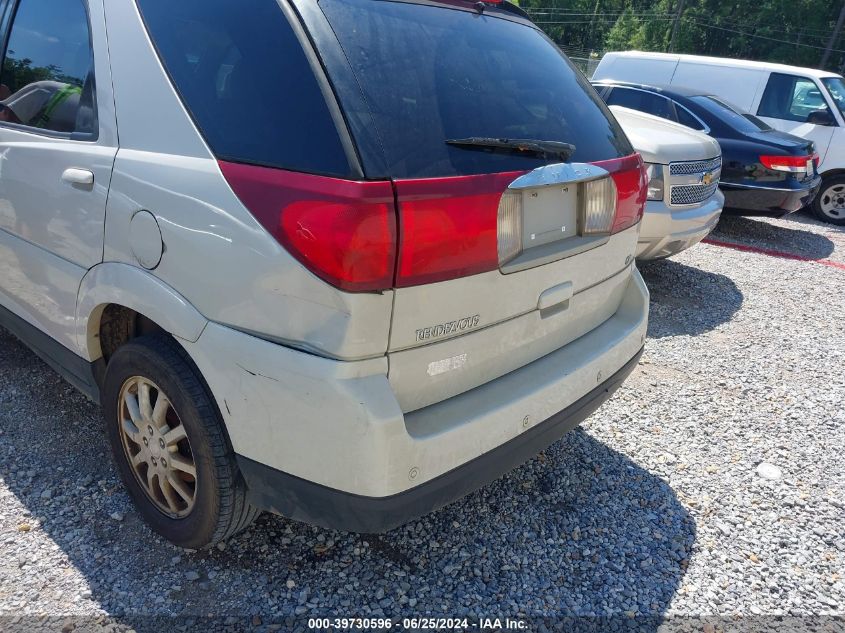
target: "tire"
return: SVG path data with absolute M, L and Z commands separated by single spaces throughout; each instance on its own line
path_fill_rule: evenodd
M 102 406 L 108 435 L 117 469 L 138 511 L 153 530 L 174 544 L 184 548 L 201 549 L 230 537 L 249 526 L 261 511 L 248 503 L 246 486 L 238 469 L 219 413 L 201 376 L 181 346 L 167 335 L 155 334 L 134 339 L 117 350 L 108 363 L 101 392 Z
M 832 224 L 841 226 L 845 225 L 845 175 L 839 175 L 825 178 L 822 183 L 819 192 L 812 204 L 812 210 L 815 217 L 821 220 Z

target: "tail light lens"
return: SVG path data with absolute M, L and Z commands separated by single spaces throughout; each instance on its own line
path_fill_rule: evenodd
M 501 197 L 498 209 L 497 227 L 498 241 L 498 261 L 501 266 L 510 261 L 521 253 L 523 246 L 523 200 L 521 192 L 507 191 Z
M 792 156 L 780 156 L 762 155 L 759 162 L 768 169 L 775 171 L 794 173 L 806 173 L 815 169 L 815 161 L 818 155 Z
M 498 244 L 498 209 L 503 193 L 511 182 L 523 172 L 425 179 L 399 180 L 394 182 L 399 208 L 399 249 L 396 283 L 398 288 L 446 280 L 495 270 L 499 267 Z
M 613 226 L 617 203 L 617 190 L 612 176 L 586 182 L 583 186 L 583 234 L 588 235 L 609 233 Z
M 356 182 L 234 163 L 220 162 L 223 174 L 236 194 L 261 224 L 295 257 L 315 274 L 336 287 L 349 291 L 374 291 L 393 287 L 396 241 L 395 208 L 392 188 L 390 182 Z
M 643 216 L 648 190 L 648 178 L 644 164 L 639 154 L 634 154 L 628 157 L 595 163 L 610 172 L 617 189 L 617 207 L 611 233 L 617 233 L 627 229 L 637 224 Z

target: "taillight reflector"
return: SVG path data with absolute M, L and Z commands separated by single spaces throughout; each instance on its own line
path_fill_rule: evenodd
M 312 272 L 331 284 L 348 291 L 375 291 L 393 287 L 395 257 L 396 233 L 393 191 L 390 182 L 358 182 L 220 161 L 221 170 L 235 193 L 255 217 L 286 249 Z

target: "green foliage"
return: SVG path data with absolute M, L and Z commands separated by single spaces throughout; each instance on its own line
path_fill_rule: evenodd
M 772 61 L 804 66 L 818 67 L 842 6 L 841 0 L 687 0 L 676 38 L 675 52 Z M 668 50 L 673 23 L 680 0 L 522 0 L 521 4 L 558 44 L 574 57 L 588 57 L 591 51 L 598 53 L 613 50 Z M 829 70 L 842 71 L 845 67 L 845 28 L 843 30 L 826 65 Z
M 63 73 L 61 68 L 55 65 L 50 65 L 45 67 L 33 66 L 33 60 L 28 58 L 16 59 L 14 51 L 9 50 L 3 64 L 2 81 L 13 93 L 30 84 L 40 81 L 53 80 L 82 87 L 83 79 L 69 76 Z

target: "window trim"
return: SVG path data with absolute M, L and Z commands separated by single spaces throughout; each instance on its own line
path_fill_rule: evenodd
M 29 133 L 48 138 L 81 142 L 94 143 L 98 141 L 100 133 L 97 94 L 96 63 L 93 38 L 93 31 L 88 0 L 79 0 L 85 13 L 88 29 L 89 50 L 91 55 L 92 95 L 93 121 L 94 132 L 60 132 L 34 127 L 29 125 L 0 121 L 0 129 L 9 129 Z M 0 21 L 0 48 L 0 79 L 2 79 L 2 70 L 5 64 L 6 54 L 11 33 L 20 5 L 24 0 L 5 0 Z

